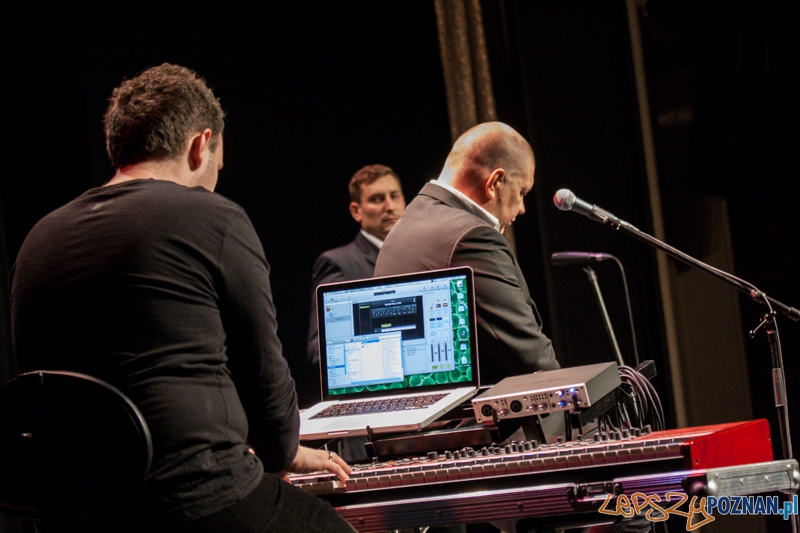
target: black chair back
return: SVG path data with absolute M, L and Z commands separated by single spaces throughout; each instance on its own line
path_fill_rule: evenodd
M 140 411 L 122 392 L 107 383 L 87 375 L 62 371 L 34 371 L 19 376 L 0 387 L 0 511 L 39 520 L 60 519 L 82 513 L 122 495 L 142 481 L 149 470 L 152 458 L 152 443 L 148 427 Z

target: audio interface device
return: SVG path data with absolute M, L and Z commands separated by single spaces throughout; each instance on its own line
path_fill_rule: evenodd
M 471 401 L 477 422 L 482 423 L 497 420 L 546 414 L 551 412 L 568 411 L 587 408 L 621 385 L 617 363 L 609 362 L 534 373 L 506 378 Z

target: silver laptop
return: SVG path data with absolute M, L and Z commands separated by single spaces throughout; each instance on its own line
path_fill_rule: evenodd
M 400 432 L 416 430 L 426 426 L 476 393 L 479 386 L 479 375 L 473 273 L 469 266 L 435 271 L 322 285 L 317 290 L 322 402 L 301 413 L 300 439 L 316 440 L 368 434 L 367 427 L 376 433 Z

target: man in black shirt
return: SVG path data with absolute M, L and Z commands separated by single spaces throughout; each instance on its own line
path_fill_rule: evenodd
M 327 469 L 344 480 L 351 469 L 337 455 L 298 446 L 299 418 L 295 388 L 278 339 L 267 264 L 259 239 L 242 208 L 213 192 L 222 164 L 223 110 L 204 81 L 183 67 L 166 64 L 148 70 L 115 89 L 105 119 L 107 150 L 117 173 L 105 186 L 93 189 L 42 219 L 25 239 L 12 274 L 12 327 L 15 352 L 21 370 L 62 369 L 91 374 L 120 388 L 141 410 L 152 433 L 154 452 L 152 468 L 135 497 L 73 524 L 73 530 L 142 531 L 242 532 L 263 531 L 353 531 L 328 504 L 279 479 L 283 471 L 306 472 Z

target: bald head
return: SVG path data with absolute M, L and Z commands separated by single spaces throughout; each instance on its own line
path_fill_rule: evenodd
M 494 169 L 500 167 L 506 167 L 510 170 L 523 165 L 527 160 L 534 161 L 533 152 L 529 144 L 516 130 L 501 122 L 488 122 L 472 127 L 460 136 L 455 143 L 445 163 L 445 167 L 451 166 L 458 174 L 479 169 Z
M 498 218 L 502 230 L 513 222 L 517 215 L 525 212 L 523 197 L 533 187 L 533 175 L 535 168 L 534 154 L 528 142 L 515 130 L 506 124 L 498 122 L 488 122 L 476 126 L 463 133 L 456 141 L 446 161 L 439 179 L 460 191 Z

